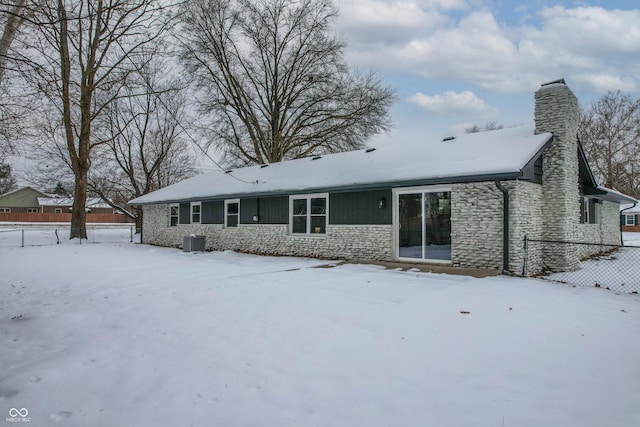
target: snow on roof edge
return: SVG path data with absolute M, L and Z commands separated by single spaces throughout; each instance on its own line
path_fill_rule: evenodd
M 544 148 L 552 140 L 553 134 L 549 132 L 535 134 L 534 126 L 523 126 L 473 134 L 464 134 L 451 141 L 435 140 L 379 145 L 374 152 L 366 149 L 325 155 L 315 160 L 307 158 L 284 161 L 264 167 L 257 165 L 236 169 L 230 175 L 220 171 L 199 175 L 129 201 L 128 205 L 141 205 L 224 198 L 235 196 L 312 192 L 342 189 L 359 189 L 384 186 L 423 185 L 443 183 L 470 182 L 474 176 L 479 180 L 492 180 L 496 177 L 514 179 L 522 175 L 522 171 Z

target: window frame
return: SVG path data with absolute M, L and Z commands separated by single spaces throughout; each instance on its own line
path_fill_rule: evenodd
M 223 223 L 224 228 L 237 228 L 240 223 L 240 199 L 238 198 L 236 199 L 226 199 L 224 202 L 224 225 Z M 238 208 L 237 213 L 229 214 L 228 210 L 228 206 L 233 204 L 237 204 Z M 237 215 L 237 220 L 236 225 L 228 225 L 228 217 Z
M 190 205 L 190 223 L 193 224 L 199 224 L 201 223 L 202 215 L 202 209 L 201 202 L 191 202 Z M 195 207 L 199 208 L 198 209 L 198 213 L 194 212 Z M 196 214 L 198 217 L 197 222 L 194 218 Z
M 4 207 L 0 208 L 0 213 L 11 213 L 11 208 L 9 207 Z
M 582 219 L 581 223 L 585 224 L 589 224 L 589 200 L 587 197 L 583 196 L 582 203 L 582 211 L 581 215 Z
M 62 208 L 54 208 L 54 213 L 59 214 L 63 213 L 62 212 Z
M 171 227 L 176 227 L 179 225 L 180 221 L 180 205 L 177 203 L 171 203 L 173 204 L 169 204 L 169 219 L 168 226 Z M 172 223 L 172 218 L 174 218 L 175 216 L 176 220 L 175 224 Z M 176 209 L 175 215 L 172 214 L 172 209 L 176 208 L 174 209 Z
M 424 209 L 425 203 L 425 195 L 436 193 L 449 193 L 449 222 L 453 214 L 453 197 L 454 191 L 452 185 L 443 185 L 437 184 L 424 186 L 393 188 L 393 197 L 392 221 L 393 227 L 393 255 L 395 260 L 421 263 L 451 265 L 453 264 L 453 252 L 451 252 L 451 259 L 428 258 L 424 247 L 426 229 L 425 224 L 426 218 Z M 421 194 L 421 204 L 420 202 L 422 227 L 421 226 L 422 258 L 400 257 L 400 234 L 401 216 L 399 210 L 401 196 L 406 194 Z M 453 241 L 451 235 L 453 228 L 450 222 L 449 239 Z
M 325 237 L 327 233 L 327 228 L 329 224 L 329 193 L 315 193 L 311 194 L 289 195 L 289 211 L 288 215 L 289 219 L 289 234 L 295 236 L 320 237 Z M 324 214 L 313 214 L 311 208 L 311 199 L 324 199 L 325 203 Z M 312 218 L 316 217 L 316 218 L 324 216 L 324 232 L 312 233 Z M 303 233 L 293 231 L 293 221 L 294 217 L 305 217 L 305 232 Z M 306 200 L 306 211 L 304 215 L 294 215 L 293 210 L 295 200 Z
M 582 196 L 581 209 L 580 224 L 600 224 L 600 203 L 595 199 L 584 196 Z M 591 206 L 593 206 L 593 217 L 591 214 Z
M 39 213 L 39 209 L 37 208 L 27 208 L 27 213 Z
M 625 226 L 635 226 L 635 215 L 637 214 L 624 214 L 625 218 Z M 628 221 L 631 220 L 631 222 Z

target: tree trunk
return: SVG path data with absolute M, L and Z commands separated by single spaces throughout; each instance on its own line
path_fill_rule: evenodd
M 74 201 L 72 212 L 70 236 L 70 239 L 76 238 L 87 239 L 86 224 L 86 207 L 88 176 L 88 168 L 81 165 L 79 170 L 75 171 L 75 178 Z
M 2 35 L 0 38 L 0 82 L 2 82 L 8 58 L 8 51 L 20 27 L 27 19 L 31 19 L 39 9 L 43 7 L 45 0 L 40 0 L 35 4 L 31 5 L 30 9 L 26 9 L 27 5 L 25 0 L 15 0 L 15 2 L 9 13 L 6 13 L 7 17 Z
M 7 60 L 7 55 L 11 44 L 19 27 L 22 22 L 20 15 L 22 12 L 25 4 L 25 0 L 18 0 L 11 9 L 11 13 L 7 13 L 7 19 L 4 30 L 0 39 L 0 82 L 2 81 Z

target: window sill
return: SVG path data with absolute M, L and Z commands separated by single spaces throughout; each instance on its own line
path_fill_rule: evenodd
M 321 238 L 326 238 L 328 234 L 324 233 L 309 234 L 295 233 L 289 233 L 288 235 L 289 237 L 305 239 L 306 238 L 316 239 Z

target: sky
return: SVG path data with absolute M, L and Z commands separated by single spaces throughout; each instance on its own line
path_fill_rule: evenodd
M 448 136 L 463 133 L 466 126 L 496 121 L 506 127 L 533 123 L 533 94 L 542 83 L 564 78 L 581 103 L 585 105 L 610 91 L 620 91 L 637 98 L 640 94 L 640 3 L 635 0 L 606 0 L 566 1 L 532 0 L 521 2 L 502 0 L 343 0 L 336 3 L 341 11 L 336 28 L 347 44 L 347 61 L 353 66 L 363 70 L 372 70 L 397 91 L 398 101 L 392 109 L 393 128 L 389 133 L 373 137 L 372 144 Z
M 467 126 L 497 122 L 506 127 L 533 124 L 534 93 L 541 84 L 563 78 L 584 106 L 610 91 L 618 90 L 635 98 L 640 97 L 640 2 L 636 0 L 536 0 L 520 1 L 496 0 L 334 0 L 340 11 L 336 30 L 346 43 L 346 59 L 350 65 L 364 71 L 373 70 L 396 91 L 398 99 L 391 111 L 393 127 L 389 132 L 372 137 L 368 145 L 438 139 L 462 134 Z M 219 168 L 200 155 L 198 171 L 205 173 Z M 21 164 L 25 159 L 14 159 L 14 170 L 29 169 Z

